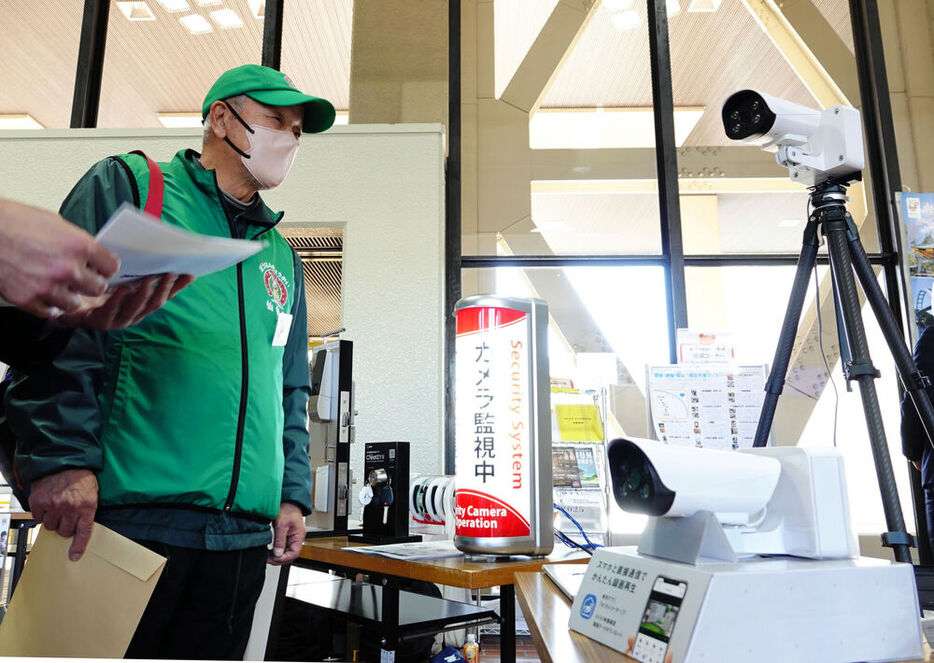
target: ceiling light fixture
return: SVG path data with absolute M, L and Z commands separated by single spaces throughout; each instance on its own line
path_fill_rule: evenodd
M 187 0 L 157 0 L 168 12 L 172 13 L 189 10 L 190 8 Z
M 690 12 L 716 12 L 722 3 L 722 0 L 691 0 L 690 4 L 687 11 Z
M 211 19 L 222 29 L 235 29 L 243 26 L 243 22 L 235 11 L 228 8 L 223 9 L 210 12 Z
M 23 129 L 27 130 L 42 129 L 45 127 L 26 112 L 18 114 L 0 114 L 0 130 L 14 130 Z
M 129 21 L 152 21 L 156 18 L 149 6 L 145 2 L 139 1 L 119 1 L 115 3 L 119 9 Z
M 265 6 L 265 0 L 248 0 L 248 4 L 250 8 L 252 14 L 256 19 L 260 20 L 264 20 Z
M 202 16 L 198 14 L 190 14 L 179 18 L 179 20 L 182 24 L 191 34 L 195 35 L 213 32 L 213 28 L 207 20 Z

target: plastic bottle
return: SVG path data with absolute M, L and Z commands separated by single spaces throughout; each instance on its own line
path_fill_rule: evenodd
M 463 650 L 463 656 L 466 662 L 467 663 L 478 663 L 479 659 L 480 649 L 479 645 L 476 641 L 476 634 L 468 632 L 466 641 Z

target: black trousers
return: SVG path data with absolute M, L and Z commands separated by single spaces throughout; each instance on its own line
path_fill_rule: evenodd
M 151 541 L 136 541 L 168 559 L 162 574 L 126 653 L 127 658 L 242 660 L 249 637 L 255 605 L 264 583 L 267 549 L 263 547 L 233 551 L 211 551 L 177 547 Z

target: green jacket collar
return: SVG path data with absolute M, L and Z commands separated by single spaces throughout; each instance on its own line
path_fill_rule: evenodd
M 200 154 L 194 150 L 188 149 L 179 151 L 172 160 L 182 166 L 200 189 L 207 195 L 220 199 L 220 192 L 216 178 L 216 171 L 199 167 L 195 160 L 200 160 Z M 242 212 L 241 218 L 251 225 L 259 226 L 267 229 L 276 226 L 284 216 L 284 212 L 274 212 L 265 204 L 261 197 L 257 195 L 255 201 Z

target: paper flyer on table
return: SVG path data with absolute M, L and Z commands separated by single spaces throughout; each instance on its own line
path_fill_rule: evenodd
M 441 541 L 427 541 L 371 546 L 351 547 L 344 548 L 344 550 L 366 554 L 377 555 L 394 559 L 405 560 L 415 560 L 462 556 L 462 552 L 456 549 L 452 541 L 448 540 Z
M 118 285 L 152 275 L 170 273 L 200 276 L 214 272 L 239 263 L 260 251 L 268 244 L 264 241 L 243 240 L 197 234 L 165 223 L 144 214 L 134 206 L 124 203 L 113 215 L 96 236 L 97 241 L 115 253 L 121 261 L 120 269 L 109 281 L 109 285 Z

